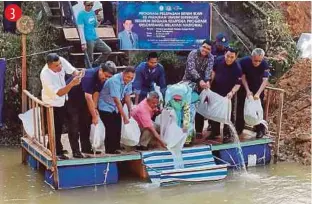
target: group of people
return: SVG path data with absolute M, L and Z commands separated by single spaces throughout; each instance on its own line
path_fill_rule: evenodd
M 65 116 L 68 116 L 68 136 L 74 158 L 84 158 L 83 153 L 101 153 L 92 149 L 89 138 L 91 124 L 98 124 L 100 118 L 105 127 L 105 152 L 109 154 L 121 154 L 121 148 L 120 144 L 122 123 L 129 124 L 129 116 L 136 120 L 142 132 L 137 149 L 146 150 L 151 143 L 165 148 L 166 144 L 161 138 L 159 132 L 159 125 L 154 122 L 155 116 L 161 113 L 160 104 L 160 97 L 166 98 L 167 86 L 164 67 L 158 61 L 157 53 L 150 52 L 146 61 L 141 63 L 135 68 L 130 66 L 126 67 L 123 72 L 117 73 L 115 64 L 111 61 L 106 61 L 97 67 L 79 71 L 63 58 L 54 53 L 47 54 L 47 63 L 42 70 L 40 76 L 42 84 L 42 100 L 54 107 L 54 113 L 56 152 L 60 159 L 67 159 L 66 152 L 63 148 L 61 141 L 62 128 Z M 228 38 L 221 32 L 216 38 L 215 42 L 206 39 L 199 48 L 190 52 L 188 56 L 183 80 L 196 85 L 192 88 L 193 94 L 198 94 L 205 89 L 210 89 L 222 96 L 233 100 L 233 96 L 237 94 L 238 101 L 237 105 L 236 128 L 239 134 L 244 130 L 244 101 L 246 97 L 252 97 L 256 100 L 263 100 L 263 91 L 268 83 L 269 71 L 268 63 L 264 60 L 265 52 L 260 48 L 255 48 L 250 55 L 237 60 L 238 51 L 228 46 Z M 166 104 L 161 104 L 176 110 L 184 111 L 182 107 L 187 106 L 189 102 L 183 101 L 183 95 L 173 94 L 172 100 Z M 198 113 L 194 114 L 194 124 L 197 136 L 202 135 L 205 118 Z M 213 139 L 220 134 L 220 123 L 209 119 L 211 133 L 208 138 Z M 223 142 L 230 142 L 232 139 L 229 128 L 225 125 L 223 131 Z M 261 138 L 265 133 L 265 127 L 261 124 L 255 127 L 257 138 Z M 184 116 L 176 122 L 185 130 Z M 65 74 L 72 74 L 69 79 L 65 81 Z M 154 85 L 160 86 L 160 91 L 156 92 Z M 127 106 L 128 113 L 124 112 L 123 105 Z M 134 101 L 130 98 L 134 93 Z

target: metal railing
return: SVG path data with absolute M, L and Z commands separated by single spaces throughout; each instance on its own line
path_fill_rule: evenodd
M 26 111 L 32 111 L 33 135 L 29 135 L 24 132 L 23 137 L 30 139 L 34 143 L 35 143 L 39 150 L 49 157 L 51 157 L 46 159 L 51 159 L 52 163 L 52 168 L 50 168 L 53 174 L 54 186 L 56 190 L 58 187 L 58 176 L 57 161 L 55 143 L 54 115 L 53 111 L 53 107 L 46 104 L 42 101 L 30 93 L 26 90 L 23 90 L 23 94 L 27 100 L 26 105 Z M 23 151 L 23 162 L 27 161 L 26 160 L 26 155 Z
M 264 120 L 268 120 L 270 112 L 270 107 L 274 105 L 277 109 L 276 130 L 275 140 L 274 147 L 273 151 L 274 151 L 273 163 L 277 163 L 279 152 L 280 139 L 282 128 L 282 119 L 283 109 L 285 90 L 283 89 L 276 88 L 270 87 L 266 87 L 265 94 L 265 101 Z

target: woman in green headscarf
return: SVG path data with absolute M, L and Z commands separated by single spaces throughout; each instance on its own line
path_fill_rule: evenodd
M 187 133 L 187 138 L 185 144 L 187 145 L 191 144 L 193 136 L 195 135 L 194 127 L 194 123 L 195 109 L 195 103 L 191 103 L 194 102 L 191 88 L 185 84 L 176 84 L 169 87 L 168 88 L 166 94 L 166 107 L 169 107 L 175 110 L 177 123 L 183 130 L 183 131 Z

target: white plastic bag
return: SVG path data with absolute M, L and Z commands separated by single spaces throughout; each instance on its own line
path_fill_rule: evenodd
M 200 103 L 199 103 L 196 111 L 203 116 L 214 121 L 227 124 L 231 122 L 231 100 L 226 97 L 224 97 L 208 89 L 201 91 L 200 98 Z
M 157 117 L 156 115 L 155 121 L 154 121 L 156 125 L 160 126 L 161 124 L 160 119 L 160 115 L 158 115 Z
M 93 150 L 102 149 L 100 148 L 104 145 L 105 135 L 105 127 L 103 123 L 99 117 L 98 120 L 98 124 L 96 125 L 92 124 L 91 126 L 90 135 L 90 140 Z
M 263 109 L 261 104 L 261 100 L 255 100 L 252 98 L 246 98 L 244 106 L 244 119 L 247 125 L 254 126 L 260 124 L 263 120 Z
M 159 100 L 161 104 L 164 102 L 163 96 L 160 90 L 160 87 L 158 86 L 154 83 L 154 88 L 155 92 L 157 92 L 159 96 Z
M 25 131 L 28 136 L 33 137 L 35 136 L 34 125 L 34 110 L 37 116 L 35 119 L 36 119 L 36 124 L 41 124 L 41 116 L 40 112 L 40 108 L 33 108 L 35 109 L 31 109 L 23 113 L 18 115 L 18 117 L 22 120 L 23 126 L 23 127 Z M 36 135 L 38 135 L 42 136 L 41 130 L 41 125 L 36 127 Z
M 140 129 L 136 121 L 132 118 L 130 118 L 128 124 L 124 124 L 122 121 L 121 139 L 121 143 L 127 146 L 135 146 L 139 143 L 140 139 L 141 133 Z
M 185 142 L 187 134 L 183 132 L 182 128 L 177 125 L 174 110 L 168 109 L 164 109 L 162 112 L 160 119 L 161 123 L 161 139 L 166 143 L 169 150 L 178 146 L 178 149 L 182 149 L 183 146 Z
M 160 119 L 161 121 L 161 139 L 167 144 L 167 148 L 171 153 L 173 157 L 174 163 L 174 167 L 177 169 L 184 168 L 184 164 L 182 156 L 182 149 L 186 140 L 188 134 L 183 132 L 182 128 L 177 125 L 174 110 L 170 109 L 164 109 L 162 112 Z

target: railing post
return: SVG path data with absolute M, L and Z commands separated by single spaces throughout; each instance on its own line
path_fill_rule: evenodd
M 51 170 L 53 174 L 54 188 L 57 189 L 58 189 L 59 182 L 58 175 L 57 160 L 56 155 L 55 138 L 54 119 L 53 107 L 49 107 L 47 110 L 47 118 L 48 130 L 48 134 L 49 148 L 51 152 L 52 158 L 52 168 Z
M 22 150 L 22 162 L 23 164 L 27 164 L 27 155 L 28 155 L 27 151 L 23 148 L 21 148 Z M 26 109 L 27 109 L 27 97 L 25 93 L 24 92 L 23 90 L 22 92 L 22 98 L 24 97 L 26 100 L 25 99 L 26 104 L 24 105 L 26 105 Z M 24 130 L 23 126 L 21 127 L 22 129 L 22 137 L 25 137 L 26 135 L 25 131 Z M 30 107 L 31 105 L 31 103 L 29 99 L 28 104 Z
M 279 144 L 281 132 L 282 121 L 283 107 L 284 96 L 284 92 L 282 92 L 280 93 L 279 102 L 278 110 L 277 121 L 277 134 L 275 140 L 274 157 L 274 159 L 273 163 L 276 164 L 278 160 L 279 152 Z
M 271 90 L 267 90 L 267 96 L 265 105 L 265 109 L 264 120 L 268 120 L 269 111 L 271 96 Z

